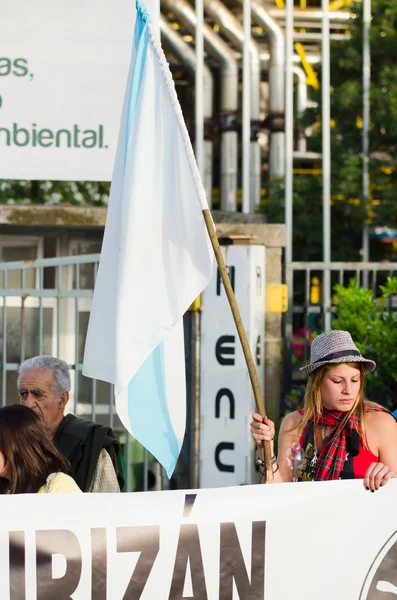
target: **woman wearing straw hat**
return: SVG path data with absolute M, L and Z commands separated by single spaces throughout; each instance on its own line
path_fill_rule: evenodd
M 362 356 L 347 331 L 334 330 L 320 335 L 312 341 L 310 364 L 300 370 L 309 376 L 304 399 L 304 408 L 285 416 L 280 429 L 278 444 L 278 457 L 272 459 L 275 483 L 292 481 L 291 469 L 288 465 L 287 454 L 293 442 L 299 442 L 305 453 L 298 474 L 298 481 L 319 481 L 355 478 L 364 480 L 365 487 L 373 491 L 386 484 L 389 479 L 397 476 L 397 423 L 393 416 L 380 406 L 364 399 L 364 376 L 376 368 L 376 363 Z M 274 423 L 269 419 L 264 419 L 255 412 L 251 426 L 251 434 L 258 445 L 261 461 L 263 457 L 262 441 L 270 441 L 273 451 Z

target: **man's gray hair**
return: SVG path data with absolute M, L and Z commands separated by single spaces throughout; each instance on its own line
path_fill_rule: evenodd
M 54 375 L 53 380 L 53 390 L 57 398 L 65 391 L 69 392 L 71 385 L 69 370 L 67 363 L 63 360 L 49 355 L 38 355 L 40 356 L 33 357 L 26 360 L 21 364 L 18 370 L 18 386 L 19 388 L 21 378 L 25 372 L 31 371 L 52 370 Z

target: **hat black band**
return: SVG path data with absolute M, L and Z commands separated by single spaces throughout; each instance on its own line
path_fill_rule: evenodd
M 311 364 L 314 364 L 339 358 L 349 356 L 356 356 L 360 357 L 362 356 L 360 352 L 356 350 L 346 350 L 344 351 L 334 352 L 319 359 L 313 363 Z

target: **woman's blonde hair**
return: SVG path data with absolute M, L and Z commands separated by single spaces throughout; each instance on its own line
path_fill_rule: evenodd
M 321 395 L 320 386 L 325 373 L 336 365 L 334 363 L 324 365 L 315 370 L 310 376 L 306 389 L 304 399 L 303 417 L 298 429 L 302 431 L 311 420 L 316 424 L 323 411 L 323 405 Z M 351 367 L 357 369 L 360 373 L 360 388 L 356 399 L 352 407 L 346 414 L 343 420 L 333 435 L 338 435 L 340 431 L 344 428 L 351 416 L 357 411 L 360 428 L 360 436 L 364 447 L 367 448 L 366 433 L 366 408 L 364 398 L 364 391 L 365 373 L 363 363 L 348 362 L 350 363 L 337 363 L 340 364 L 346 364 Z

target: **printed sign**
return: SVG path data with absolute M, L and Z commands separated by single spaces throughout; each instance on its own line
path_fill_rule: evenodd
M 255 467 L 255 445 L 249 433 L 249 425 L 255 406 L 251 383 L 238 334 L 218 269 L 215 269 L 211 281 L 203 293 L 201 325 L 201 377 L 200 400 L 200 487 L 215 487 L 255 483 L 258 477 Z M 265 247 L 260 245 L 238 246 L 222 246 L 225 262 L 246 331 L 262 391 L 264 391 L 264 341 Z
M 343 481 L 319 483 L 275 484 L 199 490 L 126 494 L 71 494 L 2 496 L 0 500 L 2 519 L 0 529 L 0 596 L 2 600 L 184 600 L 319 600 L 388 600 L 397 595 L 396 516 L 397 483 L 395 479 L 374 494 L 365 490 L 362 481 Z
M 135 0 L 118 0 L 112 3 L 105 0 L 69 0 L 65 2 L 50 0 L 2 0 L 0 26 L 0 179 L 29 179 L 110 181 L 112 173 L 126 81 L 131 54 L 135 17 Z M 158 0 L 144 0 L 154 22 L 158 21 L 159 9 Z

